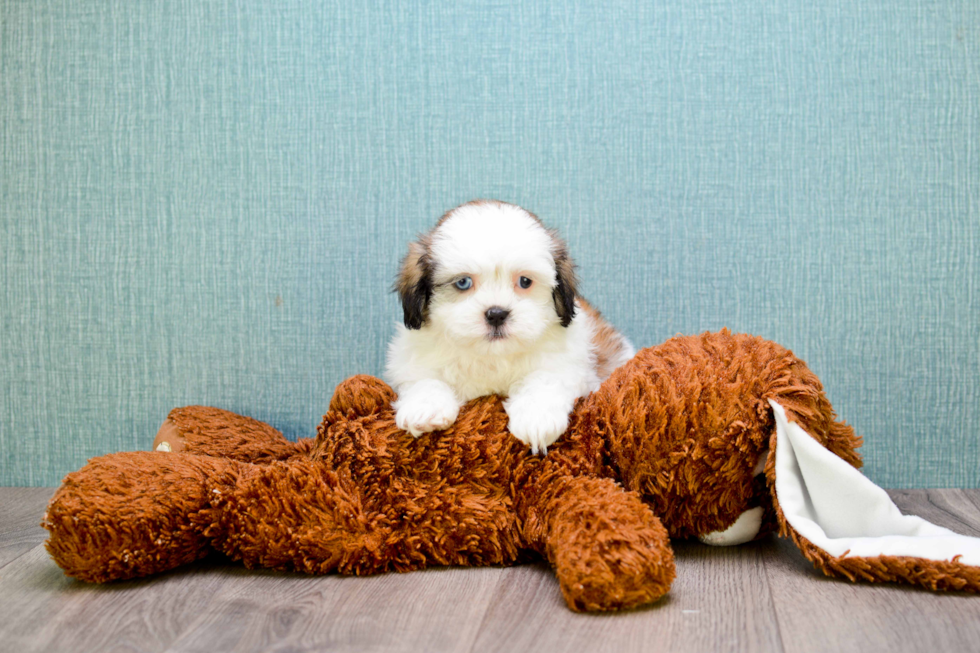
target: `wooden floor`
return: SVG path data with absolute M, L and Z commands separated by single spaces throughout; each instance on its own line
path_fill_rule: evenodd
M 89 585 L 66 578 L 43 549 L 44 531 L 37 526 L 52 489 L 0 488 L 0 651 L 405 651 L 577 651 L 862 651 L 980 651 L 980 595 L 934 593 L 893 585 L 854 584 L 827 579 L 815 572 L 789 542 L 773 539 L 726 550 L 676 542 L 678 577 L 669 595 L 656 605 L 632 612 L 603 615 L 578 615 L 566 609 L 552 574 L 545 565 L 478 569 L 444 569 L 366 578 L 320 577 L 249 571 L 218 558 L 151 579 L 100 586 Z M 900 508 L 962 533 L 980 537 L 980 490 L 908 490 L 890 492 Z

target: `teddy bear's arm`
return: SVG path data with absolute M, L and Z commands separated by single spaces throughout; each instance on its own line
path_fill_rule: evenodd
M 293 442 L 285 438 L 280 431 L 261 421 L 225 410 L 206 406 L 187 406 L 173 409 L 166 418 L 156 436 L 152 447 L 154 451 L 199 454 L 253 463 L 267 463 L 277 460 L 286 460 L 296 456 L 309 456 L 315 441 L 306 437 Z M 324 423 L 328 425 L 334 421 L 354 416 L 363 416 L 386 409 L 396 395 L 382 380 L 364 374 L 349 378 L 338 385 L 331 400 Z
M 506 564 L 516 561 L 519 551 L 518 531 L 509 505 L 466 487 L 419 482 L 409 478 L 363 480 L 343 464 L 334 469 L 315 460 L 299 459 L 252 467 L 250 475 L 240 477 L 234 491 L 214 500 L 216 519 L 209 531 L 214 548 L 251 568 L 260 567 L 317 574 L 336 572 L 344 574 L 363 575 L 394 571 L 404 572 L 433 566 Z

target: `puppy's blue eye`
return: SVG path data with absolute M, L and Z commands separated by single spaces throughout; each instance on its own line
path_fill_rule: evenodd
M 523 290 L 528 288 L 532 285 L 532 281 L 529 277 L 522 276 L 519 280 L 519 285 Z
M 471 277 L 461 277 L 454 282 L 454 286 L 461 291 L 465 291 L 471 288 L 473 283 Z

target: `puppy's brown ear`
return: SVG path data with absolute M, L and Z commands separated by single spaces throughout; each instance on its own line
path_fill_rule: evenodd
M 557 314 L 563 327 L 567 327 L 575 316 L 575 299 L 577 295 L 577 281 L 574 264 L 568 254 L 563 244 L 553 253 L 556 267 L 556 285 L 553 291 L 553 297 Z
M 409 252 L 403 260 L 394 289 L 399 294 L 403 309 L 405 326 L 410 329 L 420 329 L 427 319 L 429 303 L 431 299 L 433 289 L 431 274 L 431 267 L 426 246 L 419 242 L 412 242 L 409 246 Z

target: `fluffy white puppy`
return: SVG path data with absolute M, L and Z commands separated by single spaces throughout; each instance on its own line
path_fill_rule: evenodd
M 404 318 L 389 348 L 385 377 L 399 395 L 394 405 L 397 425 L 416 436 L 452 425 L 463 402 L 488 394 L 504 395 L 510 433 L 541 453 L 565 431 L 575 400 L 594 390 L 614 369 L 634 356 L 634 347 L 577 294 L 574 267 L 563 241 L 532 214 L 517 206 L 497 201 L 477 200 L 448 211 L 431 231 L 410 244 L 395 286 L 403 304 Z

